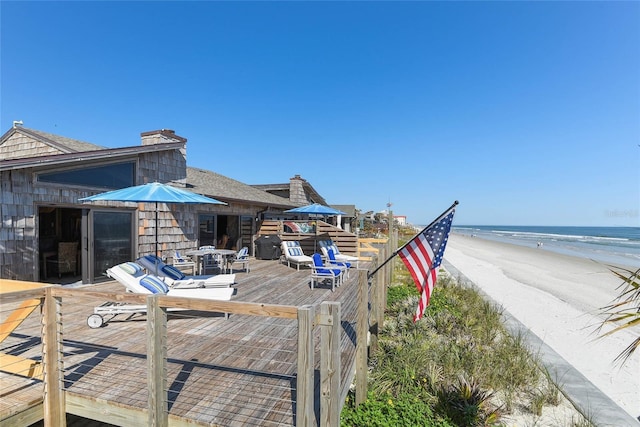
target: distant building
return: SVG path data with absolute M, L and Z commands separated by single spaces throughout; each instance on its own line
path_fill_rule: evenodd
M 394 219 L 399 226 L 406 226 L 407 224 L 406 216 L 402 215 L 394 215 Z

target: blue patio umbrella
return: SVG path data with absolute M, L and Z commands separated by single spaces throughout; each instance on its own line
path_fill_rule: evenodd
M 313 203 L 313 204 L 291 209 L 284 211 L 285 213 L 302 214 L 321 216 L 326 217 L 324 216 L 346 215 L 346 213 L 336 209 L 317 203 Z M 317 228 L 315 229 L 316 237 L 314 240 L 314 253 L 316 249 L 317 232 Z
M 341 211 L 318 203 L 313 204 L 304 206 L 296 208 L 290 209 L 283 212 L 287 213 L 304 214 L 324 216 L 341 215 L 346 215 L 346 213 Z
M 79 199 L 81 201 L 111 201 L 155 203 L 155 221 L 156 225 L 155 230 L 156 235 L 155 250 L 157 256 L 158 254 L 158 203 L 193 204 L 201 203 L 204 204 L 226 204 L 217 200 L 179 188 L 156 182 L 115 190 Z

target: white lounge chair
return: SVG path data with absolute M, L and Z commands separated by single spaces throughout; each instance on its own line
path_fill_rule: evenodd
M 304 254 L 302 250 L 298 241 L 283 241 L 281 244 L 283 257 L 289 267 L 293 264 L 296 265 L 298 271 L 300 269 L 300 265 L 305 265 L 311 267 L 313 264 L 313 259 L 310 257 Z
M 138 263 L 128 262 L 110 268 L 106 270 L 107 275 L 125 287 L 130 292 L 140 294 L 163 294 L 170 296 L 229 301 L 236 289 L 229 287 L 225 287 L 190 289 L 173 289 L 157 277 L 149 274 L 141 274 L 142 270 Z M 119 314 L 147 313 L 146 305 L 137 305 L 108 302 L 94 308 L 94 313 L 88 317 L 87 324 L 92 328 L 99 328 L 105 323 L 104 316 L 109 315 L 113 317 Z
M 335 260 L 339 262 L 347 262 L 356 268 L 358 268 L 359 259 L 358 257 L 344 254 L 341 254 L 337 246 L 332 240 L 322 240 L 317 242 L 325 259 L 329 260 L 328 249 L 332 249 L 334 253 Z
M 136 262 L 147 270 L 148 273 L 159 277 L 172 288 L 180 288 L 184 289 L 195 288 L 227 287 L 235 283 L 235 274 L 201 275 L 196 275 L 188 276 L 174 266 L 166 264 L 158 257 L 151 254 L 140 257 Z

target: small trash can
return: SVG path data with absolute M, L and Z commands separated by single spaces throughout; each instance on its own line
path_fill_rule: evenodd
M 263 235 L 255 240 L 256 250 L 256 258 L 259 259 L 270 260 L 279 259 L 281 255 L 281 239 L 276 235 Z

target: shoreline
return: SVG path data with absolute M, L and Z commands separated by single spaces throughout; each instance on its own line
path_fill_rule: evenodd
M 508 234 L 517 232 L 508 229 L 502 233 L 489 232 L 485 230 L 478 230 L 477 234 L 473 228 L 457 228 L 453 227 L 451 232 L 461 236 L 475 237 L 490 241 L 532 248 L 542 248 L 549 251 L 564 255 L 593 260 L 602 263 L 635 270 L 634 265 L 640 264 L 640 255 L 636 246 L 632 246 L 627 249 L 620 246 L 604 245 L 595 245 L 595 241 L 603 241 L 614 242 L 622 239 L 618 237 L 608 237 L 544 234 L 520 231 L 520 238 Z M 577 238 L 583 238 L 588 240 L 581 243 Z M 526 234 L 531 237 L 523 238 Z
M 451 233 L 444 258 L 450 264 L 555 352 L 636 421 L 640 413 L 640 354 L 635 354 L 623 365 L 614 364 L 615 357 L 626 348 L 637 335 L 640 330 L 624 331 L 599 339 L 596 328 L 604 318 L 599 312 L 600 308 L 610 303 L 618 296 L 621 280 L 614 276 L 604 264 L 588 259 L 525 246 Z M 584 408 L 597 416 L 598 407 Z

